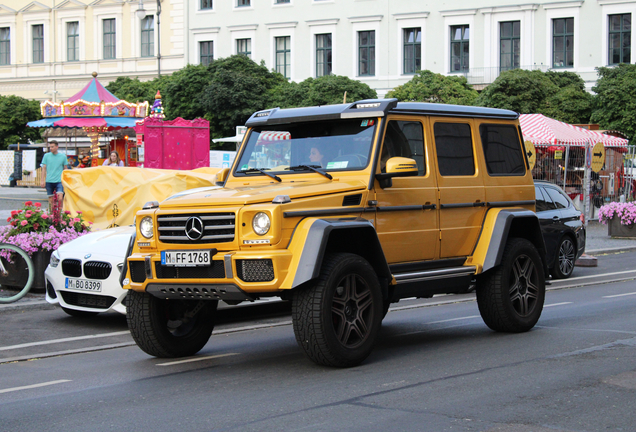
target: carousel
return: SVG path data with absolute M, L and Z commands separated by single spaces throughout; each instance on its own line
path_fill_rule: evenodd
M 100 157 L 100 138 L 104 137 L 108 138 L 108 143 L 104 145 L 106 151 L 117 150 L 120 155 L 126 155 L 122 158 L 129 166 L 135 159 L 130 157 L 134 146 L 128 141 L 127 129 L 132 129 L 138 121 L 142 120 L 147 116 L 148 108 L 148 102 L 142 102 L 132 103 L 119 99 L 106 89 L 97 79 L 97 72 L 92 72 L 93 79 L 78 93 L 62 102 L 53 102 L 49 100 L 41 103 L 40 108 L 43 119 L 27 123 L 28 127 L 62 129 L 64 137 L 69 140 L 73 137 L 77 138 L 79 130 L 90 138 L 90 166 L 98 166 Z

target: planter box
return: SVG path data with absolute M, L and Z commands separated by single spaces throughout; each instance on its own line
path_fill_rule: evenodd
M 631 237 L 636 238 L 636 224 L 628 225 L 624 225 L 620 223 L 620 218 L 614 217 L 608 221 L 608 235 L 612 237 Z
M 6 277 L 0 276 L 0 286 L 8 289 L 21 290 L 24 286 L 28 278 L 28 274 L 26 264 L 20 256 L 16 256 L 14 263 L 10 264 L 0 257 L 8 272 Z M 44 275 L 45 270 L 48 265 L 52 251 L 40 251 L 33 254 L 32 259 L 35 271 L 35 275 L 30 292 L 39 293 L 45 293 L 46 281 Z

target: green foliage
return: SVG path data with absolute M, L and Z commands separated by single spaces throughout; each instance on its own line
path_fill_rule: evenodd
M 286 83 L 277 87 L 275 93 L 272 97 L 272 102 L 274 106 L 279 106 L 283 108 L 325 105 L 334 104 L 343 104 L 346 91 L 346 102 L 352 102 L 357 100 L 372 99 L 377 98 L 377 93 L 366 84 L 356 80 L 351 79 L 345 76 L 330 75 L 314 78 L 309 78 L 299 83 Z
M 161 91 L 162 97 L 163 98 L 165 86 L 172 77 L 163 75 L 150 81 L 140 81 L 137 77 L 133 79 L 129 77 L 120 76 L 116 80 L 109 83 L 106 88 L 118 98 L 130 102 L 142 102 L 147 101 L 151 107 L 154 101 L 157 91 Z
M 475 105 L 513 110 L 522 114 L 540 113 L 558 120 L 570 123 L 585 123 L 589 122 L 593 101 L 593 96 L 586 92 L 583 80 L 576 74 L 567 71 L 561 72 L 516 69 L 502 72 L 498 78 L 482 92 L 475 102 Z
M 0 149 L 6 149 L 8 145 L 18 143 L 25 144 L 30 141 L 41 141 L 40 128 L 31 128 L 26 126 L 27 122 L 33 121 L 41 119 L 40 109 L 40 105 L 38 101 L 25 99 L 18 96 L 10 95 L 12 96 L 0 96 Z
M 281 74 L 269 71 L 263 64 L 259 65 L 244 55 L 235 55 L 227 58 L 215 60 L 209 65 L 210 82 L 203 90 L 199 99 L 206 118 L 210 121 L 211 137 L 220 137 L 234 135 L 236 125 L 242 125 L 256 111 L 268 108 L 271 90 L 286 83 L 286 79 Z
M 172 74 L 167 82 L 165 86 L 165 94 L 162 90 L 162 102 L 167 118 L 172 119 L 179 117 L 190 120 L 201 117 L 207 118 L 205 109 L 202 104 L 202 96 L 205 89 L 212 82 L 212 74 L 209 66 L 199 65 L 187 65 L 186 67 Z
M 597 68 L 599 76 L 596 86 L 592 90 L 597 94 L 591 120 L 591 121 L 599 124 L 601 128 L 621 131 L 631 138 L 636 137 L 636 64 L 620 64 L 615 67 L 601 67 Z
M 396 98 L 400 101 L 414 101 L 451 104 L 468 105 L 472 105 L 479 94 L 468 83 L 465 77 L 461 76 L 445 76 L 440 74 L 436 74 L 428 70 L 421 70 L 408 82 L 395 88 L 386 95 L 387 98 Z

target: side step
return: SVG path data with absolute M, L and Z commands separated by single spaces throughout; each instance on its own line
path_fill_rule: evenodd
M 397 283 L 393 291 L 392 301 L 396 301 L 403 298 L 416 297 L 431 297 L 436 294 L 468 292 L 473 277 L 476 271 L 476 266 L 457 266 L 438 269 L 412 272 L 397 273 L 393 275 Z

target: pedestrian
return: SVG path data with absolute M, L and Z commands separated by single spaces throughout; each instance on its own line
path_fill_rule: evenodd
M 48 144 L 49 151 L 44 156 L 41 163 L 42 168 L 41 181 L 41 186 L 46 188 L 47 194 L 49 201 L 49 208 L 53 209 L 53 201 L 56 196 L 58 203 L 62 201 L 64 194 L 61 178 L 62 173 L 65 168 L 70 169 L 70 167 L 65 153 L 58 151 L 58 141 L 50 141 Z
M 119 155 L 117 151 L 112 151 L 110 154 L 109 158 L 104 161 L 103 166 L 112 166 L 123 167 L 125 163 L 121 160 Z

